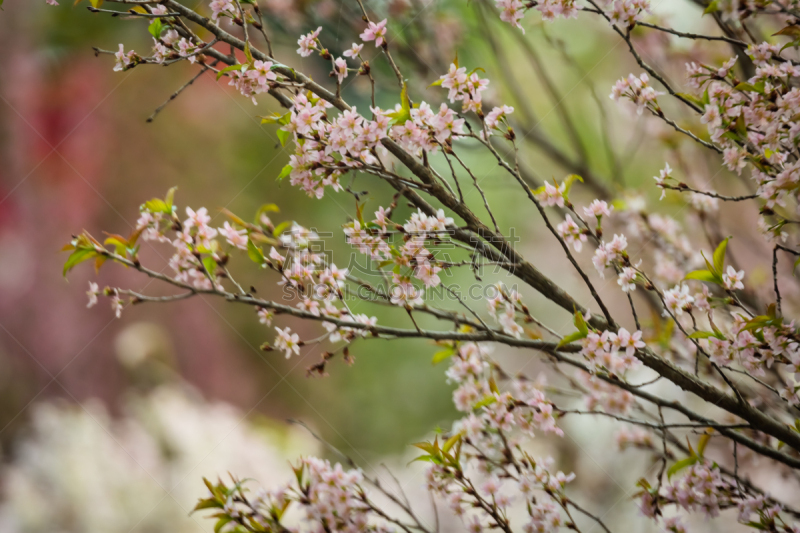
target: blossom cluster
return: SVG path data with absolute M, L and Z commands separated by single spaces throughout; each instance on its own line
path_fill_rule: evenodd
M 235 70 L 231 72 L 231 78 L 229 85 L 234 86 L 242 95 L 251 99 L 255 105 L 257 102 L 255 96 L 261 94 L 268 92 L 270 88 L 270 84 L 278 79 L 276 73 L 272 71 L 273 63 L 269 61 L 254 60 L 252 65 L 243 65 L 240 70 Z
M 403 307 L 412 307 L 421 304 L 423 292 L 414 285 L 413 280 L 418 280 L 427 288 L 434 288 L 442 282 L 439 273 L 448 268 L 428 247 L 433 241 L 442 242 L 447 236 L 448 228 L 452 227 L 453 219 L 446 216 L 444 210 L 440 210 L 434 215 L 429 216 L 421 211 L 412 214 L 404 224 L 395 226 L 404 236 L 402 245 L 391 242 L 390 238 L 392 234 L 389 230 L 391 211 L 381 207 L 375 213 L 375 219 L 369 223 L 363 224 L 357 219 L 345 226 L 344 231 L 349 244 L 372 259 L 381 262 L 387 266 L 393 265 L 390 299 L 391 303 Z
M 642 340 L 642 331 L 631 333 L 624 328 L 620 328 L 617 332 L 605 331 L 599 334 L 595 332 L 590 332 L 587 337 L 581 340 L 581 353 L 588 363 L 590 368 L 596 372 L 603 371 L 616 376 L 623 376 L 627 371 L 638 368 L 641 364 L 634 354 L 637 349 L 644 348 L 645 344 Z
M 637 105 L 637 114 L 641 115 L 645 109 L 650 105 L 654 110 L 658 110 L 657 97 L 666 93 L 657 90 L 651 86 L 649 77 L 646 73 L 642 73 L 639 77 L 631 74 L 626 78 L 622 78 L 616 82 L 612 89 L 610 96 L 611 100 L 618 101 L 623 97 L 630 100 Z
M 753 167 L 752 178 L 757 187 L 757 194 L 767 208 L 761 213 L 760 228 L 769 239 L 785 241 L 788 235 L 784 230 L 785 218 L 775 214 L 775 208 L 787 208 L 787 202 L 795 198 L 800 187 L 800 168 L 790 155 L 800 132 L 800 123 L 797 119 L 800 102 L 800 92 L 789 80 L 800 75 L 800 67 L 794 62 L 783 57 L 781 48 L 766 42 L 748 47 L 747 53 L 755 66 L 755 74 L 745 82 L 739 82 L 731 71 L 737 60 L 732 58 L 719 67 L 690 63 L 686 65 L 689 84 L 695 89 L 704 93 L 698 104 L 702 107 L 701 122 L 705 124 L 712 141 L 722 148 L 724 165 L 730 170 L 739 173 L 751 162 Z
M 468 443 L 476 452 L 470 452 L 459 444 L 456 452 L 442 456 L 445 461 L 433 460 L 426 474 L 429 489 L 446 500 L 453 513 L 461 518 L 471 531 L 479 531 L 500 517 L 506 517 L 509 507 L 517 500 L 523 500 L 528 514 L 526 523 L 522 525 L 524 531 L 556 531 L 567 524 L 562 513 L 564 488 L 576 475 L 554 470 L 552 458 L 534 459 L 522 451 L 514 434 L 518 432 L 532 436 L 535 429 L 558 435 L 564 434 L 556 425 L 554 406 L 546 399 L 540 384 L 521 378 L 512 380 L 509 391 L 501 392 L 494 383 L 487 347 L 481 344 L 466 343 L 457 347 L 446 376 L 459 386 L 453 394 L 456 407 L 467 414 L 453 428 L 454 439 Z M 462 472 L 474 468 L 486 474 L 483 482 L 474 483 L 465 478 Z M 516 475 L 510 475 L 505 466 L 513 461 Z M 428 452 L 432 449 L 420 446 Z
M 699 512 L 710 518 L 718 517 L 721 511 L 735 506 L 739 523 L 761 530 L 768 530 L 792 533 L 797 531 L 797 524 L 789 525 L 780 516 L 782 507 L 769 499 L 768 495 L 758 494 L 749 494 L 724 478 L 719 466 L 705 458 L 695 455 L 693 463 L 679 476 L 660 488 L 642 492 L 640 508 L 645 515 L 655 519 L 661 507 L 671 505 L 688 512 Z M 686 532 L 679 515 L 664 519 L 664 526 L 669 531 Z
M 331 105 L 325 101 L 300 94 L 294 98 L 294 106 L 283 129 L 293 135 L 295 142 L 295 152 L 290 159 L 290 180 L 292 184 L 300 187 L 310 196 L 323 197 L 326 185 L 340 191 L 339 178 L 350 170 L 365 167 L 383 167 L 382 156 L 386 151 L 380 140 L 389 137 L 413 153 L 422 151 L 435 152 L 441 144 L 450 144 L 452 136 L 463 133 L 464 119 L 459 118 L 443 103 L 437 113 L 425 102 L 410 110 L 408 119 L 401 123 L 392 124 L 391 113 L 377 108 L 372 108 L 373 120 L 367 119 L 354 108 L 345 111 L 335 118 L 327 115 Z
M 527 309 L 522 305 L 520 294 L 515 290 L 509 290 L 501 285 L 497 285 L 497 293 L 494 297 L 487 300 L 488 308 L 491 314 L 502 328 L 503 332 L 519 339 L 524 331 L 517 321 L 517 312 L 527 313 Z
M 462 107 L 464 112 L 473 111 L 477 113 L 481 111 L 482 98 L 481 93 L 486 90 L 490 80 L 480 78 L 475 70 L 468 74 L 466 67 L 459 67 L 456 63 L 451 63 L 448 73 L 440 77 L 440 82 L 442 87 L 448 90 L 448 98 L 451 103 L 458 101 L 462 101 Z

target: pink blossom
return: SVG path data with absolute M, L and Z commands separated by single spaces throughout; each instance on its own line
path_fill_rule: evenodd
M 98 298 L 97 298 L 100 293 L 97 283 L 93 282 L 89 282 L 89 289 L 86 293 L 88 298 L 87 308 L 90 308 L 97 304 Z
M 349 57 L 354 59 L 358 57 L 364 45 L 362 44 L 353 43 L 350 49 L 343 52 L 344 57 Z
M 722 275 L 724 285 L 727 290 L 744 290 L 744 285 L 743 283 L 744 275 L 743 269 L 737 272 L 733 266 L 729 265 L 727 268 L 726 273 Z
M 237 230 L 229 224 L 230 223 L 225 220 L 223 228 L 219 228 L 219 234 L 223 236 L 229 244 L 237 248 L 245 250 L 247 249 L 248 238 L 246 229 Z
M 378 23 L 368 22 L 368 28 L 359 36 L 364 42 L 375 41 L 375 46 L 380 47 L 384 42 L 387 30 L 386 28 L 387 18 Z
M 284 351 L 287 359 L 291 357 L 292 353 L 299 355 L 300 352 L 299 337 L 296 333 L 292 334 L 290 328 L 281 329 L 276 327 L 277 336 L 275 340 L 275 347 L 279 350 Z
M 680 284 L 664 292 L 664 302 L 667 308 L 664 312 L 664 317 L 669 315 L 668 310 L 672 312 L 675 316 L 681 316 L 686 308 L 687 308 L 694 302 L 694 298 L 689 293 L 689 287 L 685 284 Z
M 115 54 L 116 61 L 113 70 L 116 71 L 124 71 L 130 66 L 133 61 L 136 54 L 133 50 L 126 53 L 124 50 L 124 45 L 120 43 L 119 46 L 119 50 Z
M 212 14 L 211 21 L 217 22 L 220 16 L 224 14 L 230 16 L 235 16 L 236 12 L 236 8 L 234 2 L 231 0 L 212 0 L 209 6 L 212 10 Z
M 553 206 L 564 207 L 565 201 L 563 194 L 566 186 L 563 182 L 561 185 L 555 185 L 549 182 L 545 182 L 542 190 L 536 194 L 536 198 L 545 206 Z
M 618 279 L 618 283 L 622 289 L 623 292 L 627 293 L 635 291 L 636 287 L 635 280 L 637 276 L 637 272 L 634 268 L 630 267 L 624 267 L 619 274 Z
M 495 107 L 486 115 L 485 120 L 485 124 L 488 129 L 494 129 L 498 128 L 500 122 L 507 116 L 514 112 L 514 108 L 509 106 L 504 105 L 501 107 Z
M 297 53 L 303 57 L 307 57 L 311 55 L 316 48 L 317 39 L 322 27 L 320 26 L 315 31 L 301 36 L 297 42 L 299 46 Z
M 341 84 L 344 78 L 348 77 L 347 62 L 342 58 L 336 58 L 334 62 L 334 72 L 337 78 L 339 84 Z
M 257 314 L 260 323 L 269 326 L 271 323 L 275 313 L 271 310 L 263 307 L 257 307 Z
M 111 307 L 115 314 L 116 318 L 121 318 L 121 314 L 124 306 L 123 300 L 119 296 L 118 294 L 114 294 L 111 298 Z
M 586 242 L 587 238 L 586 234 L 579 227 L 569 214 L 567 214 L 564 221 L 560 223 L 556 226 L 556 230 L 560 236 L 564 239 L 567 244 L 571 244 L 577 253 L 582 250 L 582 243 Z
M 587 217 L 595 217 L 599 219 L 603 216 L 610 216 L 610 212 L 613 210 L 613 206 L 609 206 L 606 201 L 595 199 L 589 206 L 583 208 L 584 215 Z

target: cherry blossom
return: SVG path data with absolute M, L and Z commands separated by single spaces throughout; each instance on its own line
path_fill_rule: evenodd
M 219 228 L 219 234 L 223 236 L 230 245 L 245 250 L 247 249 L 247 241 L 248 243 L 247 232 L 245 229 L 238 230 L 230 225 L 230 223 L 226 221 L 223 226 L 223 228 Z
M 351 47 L 347 50 L 343 52 L 344 57 L 349 57 L 354 59 L 358 57 L 364 45 L 362 44 L 353 43 Z
M 726 271 L 722 276 L 724 285 L 727 290 L 744 290 L 744 285 L 743 283 L 744 275 L 743 269 L 737 272 L 733 266 L 729 265 Z
M 663 298 L 666 308 L 663 315 L 668 317 L 669 311 L 676 316 L 681 316 L 686 309 L 694 302 L 694 298 L 689 293 L 690 290 L 687 284 L 680 284 L 664 292 Z
M 136 57 L 136 53 L 132 50 L 126 53 L 124 50 L 124 45 L 120 42 L 118 52 L 115 53 L 116 62 L 113 71 L 123 71 L 127 69 L 134 61 Z
M 87 308 L 90 308 L 97 304 L 98 298 L 97 298 L 100 293 L 97 283 L 89 281 L 89 289 L 86 293 L 88 298 Z
M 377 23 L 372 22 L 368 22 L 368 28 L 359 37 L 365 42 L 375 41 L 375 46 L 380 47 L 384 42 L 387 30 L 386 28 L 387 18 Z
M 564 207 L 565 203 L 564 192 L 566 188 L 565 182 L 560 185 L 553 185 L 549 182 L 544 182 L 544 189 L 540 193 L 536 195 L 537 199 L 545 206 L 551 206 Z
M 276 327 L 277 336 L 275 340 L 275 347 L 279 350 L 284 351 L 287 359 L 291 357 L 292 353 L 299 355 L 300 351 L 299 337 L 297 333 L 292 333 L 289 327 L 283 329 Z
M 297 53 L 303 57 L 309 57 L 316 49 L 316 45 L 318 41 L 318 36 L 322 29 L 321 25 L 314 31 L 300 37 L 297 42 L 299 46 Z
M 334 72 L 337 78 L 339 84 L 341 84 L 344 78 L 348 77 L 348 72 L 347 65 L 346 61 L 342 58 L 336 58 L 334 62 Z
M 567 243 L 572 245 L 576 252 L 580 252 L 582 249 L 582 243 L 587 241 L 587 237 L 570 215 L 566 215 L 565 220 L 557 225 L 556 229 L 558 233 Z

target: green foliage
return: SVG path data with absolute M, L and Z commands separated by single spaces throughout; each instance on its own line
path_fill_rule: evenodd
M 216 79 L 218 80 L 227 73 L 230 72 L 240 70 L 246 66 L 241 64 L 237 64 L 235 65 L 231 65 L 224 68 L 220 70 L 217 74 Z
M 276 237 L 280 236 L 285 230 L 291 226 L 292 222 L 293 221 L 285 221 L 276 226 L 273 232 L 273 236 Z
M 253 243 L 252 239 L 248 239 L 247 248 L 248 257 L 254 262 L 260 265 L 266 264 L 266 259 L 261 248 Z
M 140 208 L 140 210 L 146 210 L 155 213 L 162 213 L 172 215 L 175 208 L 173 200 L 174 200 L 174 194 L 178 187 L 172 187 L 167 193 L 164 199 L 154 198 L 144 203 Z
M 292 165 L 288 164 L 283 167 L 281 172 L 278 176 L 277 179 L 278 181 L 282 180 L 288 176 L 289 176 L 292 170 Z
M 703 15 L 714 13 L 720 10 L 719 1 L 720 0 L 712 0 L 703 11 Z
M 580 311 L 576 310 L 575 312 L 573 321 L 578 331 L 566 336 L 558 343 L 557 348 L 560 348 L 575 341 L 580 340 L 587 337 L 589 333 L 589 328 L 583 316 Z
M 705 449 L 711 437 L 710 433 L 705 433 L 700 437 L 696 453 L 687 439 L 690 454 L 689 456 L 674 463 L 667 471 L 668 478 L 671 478 L 675 474 L 703 460 Z
M 410 110 L 411 112 L 411 105 L 408 93 L 408 86 L 404 81 L 401 93 L 401 109 L 392 113 L 388 113 L 385 115 L 391 118 L 391 124 L 404 124 L 406 121 L 411 119 Z
M 454 355 L 458 352 L 458 345 L 454 343 L 441 351 L 435 353 L 431 363 L 435 365 L 449 358 Z
M 723 277 L 727 245 L 730 237 L 726 238 L 718 245 L 713 254 L 713 265 L 703 254 L 703 257 L 706 263 L 707 269 L 693 271 L 687 274 L 684 279 L 693 279 L 705 282 L 717 284 L 721 286 L 724 286 Z
M 150 24 L 148 28 L 149 33 L 156 39 L 159 39 L 163 29 L 163 24 L 161 18 L 154 18 Z
M 575 174 L 571 174 L 566 177 L 562 183 L 564 185 L 563 194 L 564 199 L 567 203 L 569 200 L 569 193 L 573 184 L 577 181 L 584 182 L 583 178 L 579 175 Z M 543 193 L 545 190 L 545 186 L 543 185 L 532 191 L 536 195 Z M 553 178 L 553 182 L 557 189 L 560 187 L 559 183 Z
M 427 455 L 422 455 L 414 459 L 412 462 L 416 461 L 431 462 L 435 464 L 454 468 L 457 470 L 461 470 L 460 461 L 463 433 L 457 433 L 449 438 L 441 447 L 439 443 L 438 436 L 436 436 L 433 442 L 421 442 L 413 444 L 413 446 L 425 451 Z

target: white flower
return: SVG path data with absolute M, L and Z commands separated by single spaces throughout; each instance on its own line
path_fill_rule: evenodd
M 295 332 L 294 335 L 288 327 L 282 330 L 277 327 L 275 329 L 278 335 L 275 341 L 275 347 L 280 350 L 284 351 L 287 359 L 290 358 L 293 352 L 298 355 L 300 354 L 299 336 Z
M 722 277 L 724 285 L 727 290 L 740 290 L 744 289 L 743 281 L 744 275 L 744 270 L 737 271 L 732 267 L 734 266 L 728 265 L 726 273 Z

